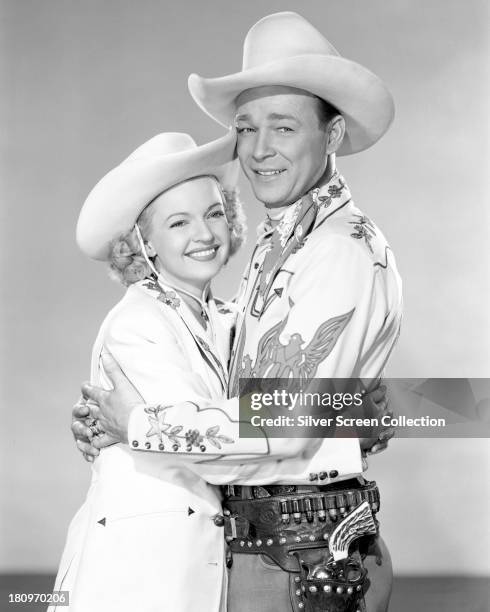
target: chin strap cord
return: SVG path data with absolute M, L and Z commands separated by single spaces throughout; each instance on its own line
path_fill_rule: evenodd
M 145 260 L 152 272 L 158 278 L 158 273 L 153 263 L 148 256 L 142 235 L 139 227 L 136 222 L 134 226 L 135 231 L 143 256 Z

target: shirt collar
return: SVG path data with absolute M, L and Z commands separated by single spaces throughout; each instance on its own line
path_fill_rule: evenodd
M 310 193 L 313 201 L 317 207 L 320 213 L 327 210 L 329 214 L 333 212 L 346 203 L 351 197 L 350 191 L 345 182 L 345 179 L 336 171 L 327 182 L 320 186 L 311 190 Z
M 335 211 L 348 201 L 352 197 L 343 177 L 336 170 L 327 182 L 310 190 L 306 195 L 310 197 L 317 209 L 317 219 L 315 225 L 328 214 Z M 287 208 L 282 216 L 281 220 L 274 228 L 268 216 L 258 227 L 257 233 L 260 240 L 269 239 L 275 231 L 276 232 L 283 247 L 294 230 L 296 226 L 303 202 L 304 196 Z

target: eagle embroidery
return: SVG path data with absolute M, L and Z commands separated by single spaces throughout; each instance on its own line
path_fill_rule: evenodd
M 353 315 L 354 309 L 342 315 L 333 317 L 320 324 L 308 345 L 304 347 L 305 342 L 300 333 L 292 333 L 286 345 L 280 341 L 280 337 L 287 324 L 289 316 L 272 327 L 263 335 L 258 344 L 257 355 L 254 363 L 249 355 L 245 355 L 238 364 L 235 387 L 239 378 L 291 378 L 298 379 L 300 384 L 314 377 L 320 363 L 326 359 L 333 349 L 338 339 Z M 242 355 L 245 342 L 245 333 L 242 333 L 238 348 L 238 356 Z

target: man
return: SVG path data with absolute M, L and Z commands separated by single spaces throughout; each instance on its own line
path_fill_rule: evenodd
M 398 335 L 401 313 L 401 285 L 391 251 L 377 227 L 354 206 L 347 186 L 335 167 L 335 156 L 351 154 L 368 148 L 386 132 L 393 118 L 393 100 L 383 83 L 367 69 L 342 57 L 312 25 L 295 13 L 279 13 L 260 20 L 247 34 L 242 72 L 217 79 L 189 78 L 189 88 L 198 105 L 219 122 L 237 127 L 237 154 L 257 199 L 265 205 L 267 216 L 238 297 L 239 317 L 230 366 L 229 401 L 198 405 L 187 403 L 172 406 L 144 407 L 137 392 L 125 382 L 116 365 L 107 361 L 116 389 L 108 393 L 85 384 L 84 395 L 98 404 L 91 411 L 103 433 L 93 444 L 98 447 L 126 439 L 134 449 L 182 455 L 184 460 L 198 462 L 208 456 L 216 467 L 216 482 L 234 483 L 225 490 L 225 530 L 233 555 L 228 608 L 233 612 L 292 610 L 333 611 L 386 610 L 391 586 L 391 567 L 388 554 L 379 537 L 374 516 L 380 506 L 376 487 L 359 477 L 363 467 L 358 441 L 353 438 L 304 439 L 258 438 L 254 441 L 239 438 L 238 383 L 241 378 L 293 378 L 300 381 L 302 390 L 319 378 L 379 379 Z M 177 426 L 193 432 L 198 443 L 178 447 L 165 437 L 169 429 Z M 73 427 L 83 452 L 94 453 L 83 440 L 90 433 L 77 421 Z M 74 417 L 83 418 L 88 412 L 75 408 Z M 152 440 L 157 416 L 159 440 Z M 216 445 L 217 432 L 228 442 Z

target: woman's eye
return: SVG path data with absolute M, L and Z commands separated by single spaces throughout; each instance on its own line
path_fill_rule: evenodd
M 172 223 L 171 223 L 169 227 L 172 228 L 183 227 L 185 223 L 185 221 L 181 220 L 180 221 L 176 221 Z
M 215 218 L 223 218 L 225 215 L 224 211 L 220 210 L 219 210 L 212 212 L 210 215 L 210 217 Z

